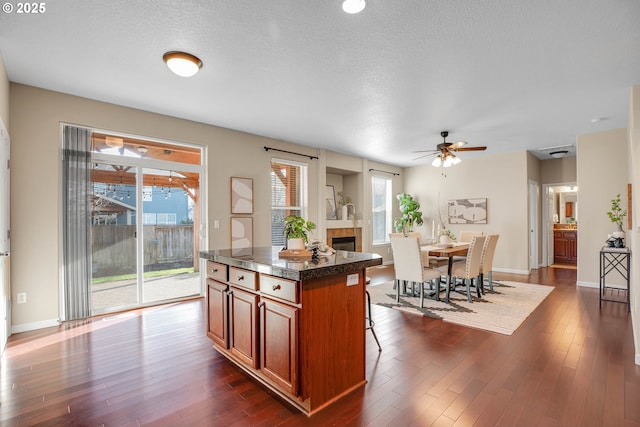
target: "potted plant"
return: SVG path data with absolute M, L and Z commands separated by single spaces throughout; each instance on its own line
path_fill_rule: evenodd
M 406 236 L 408 232 L 413 231 L 414 224 L 419 226 L 423 224 L 422 214 L 419 210 L 420 206 L 419 202 L 412 196 L 406 193 L 401 193 L 396 196 L 399 202 L 399 208 L 402 214 L 402 216 L 394 220 L 394 226 L 397 232 L 403 232 Z
M 292 250 L 305 250 L 305 245 L 308 241 L 308 233 L 317 227 L 312 221 L 307 221 L 302 217 L 295 215 L 290 215 L 285 218 L 284 234 L 287 239 L 287 249 Z
M 624 232 L 622 228 L 623 221 L 625 216 L 627 215 L 627 211 L 620 206 L 621 200 L 619 193 L 615 198 L 611 200 L 611 209 L 607 213 L 612 223 L 617 225 L 617 230 L 613 233 L 616 238 L 624 237 Z

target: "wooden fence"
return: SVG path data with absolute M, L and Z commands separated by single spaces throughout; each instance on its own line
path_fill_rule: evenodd
M 150 225 L 143 227 L 144 249 L 144 271 L 155 271 L 173 268 L 190 267 L 194 265 L 194 240 L 193 225 Z M 132 273 L 136 273 L 136 225 L 99 225 L 92 227 L 92 253 L 93 277 L 100 277 Z

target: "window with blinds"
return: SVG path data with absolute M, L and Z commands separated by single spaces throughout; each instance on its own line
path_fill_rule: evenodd
M 373 206 L 372 219 L 372 235 L 373 245 L 389 243 L 389 235 L 392 231 L 392 180 L 388 178 L 372 176 L 372 202 Z
M 285 246 L 284 225 L 284 220 L 289 215 L 298 215 L 306 218 L 307 208 L 307 164 L 289 161 L 273 159 L 271 163 L 271 195 L 272 217 L 271 221 L 272 235 L 272 246 Z

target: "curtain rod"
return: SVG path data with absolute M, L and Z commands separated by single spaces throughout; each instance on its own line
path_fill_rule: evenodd
M 283 150 L 275 148 L 264 146 L 265 151 L 267 151 L 271 150 L 286 153 L 300 156 L 307 157 L 312 160 L 315 159 L 319 159 L 319 157 L 305 154 L 298 153 L 290 151 Z
M 369 171 L 370 172 L 374 171 L 384 173 L 391 174 L 395 176 L 399 176 L 400 174 L 401 173 L 390 172 L 382 170 L 378 170 L 376 169 L 370 168 Z

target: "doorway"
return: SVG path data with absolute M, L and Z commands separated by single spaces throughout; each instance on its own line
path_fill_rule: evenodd
M 575 269 L 577 265 L 577 240 L 579 235 L 578 200 L 578 188 L 574 182 L 566 183 L 544 184 L 543 213 L 543 258 L 546 266 L 557 268 L 564 268 Z
M 200 197 L 202 193 L 203 148 L 99 133 L 93 133 L 92 140 L 91 248 L 92 255 L 91 308 L 94 315 L 202 295 L 203 285 L 200 277 L 198 252 L 205 244 L 199 233 L 203 206 Z

